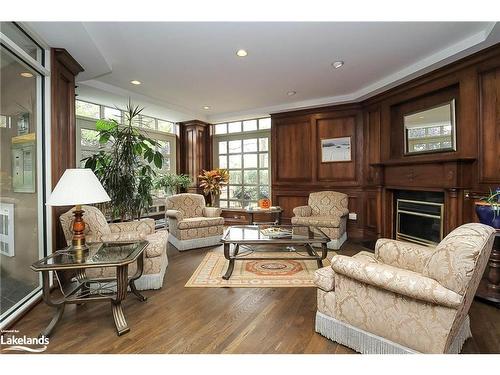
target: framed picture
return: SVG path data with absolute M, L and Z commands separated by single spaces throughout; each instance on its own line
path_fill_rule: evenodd
M 339 137 L 337 138 L 325 139 L 321 139 L 321 153 L 322 157 L 321 161 L 324 163 L 333 162 L 340 162 L 351 161 L 351 137 Z

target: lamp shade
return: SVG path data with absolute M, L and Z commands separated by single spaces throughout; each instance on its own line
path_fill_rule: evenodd
M 51 194 L 46 204 L 50 206 L 64 206 L 90 204 L 110 201 L 110 197 L 104 189 L 102 185 L 91 169 L 67 169 L 58 182 Z

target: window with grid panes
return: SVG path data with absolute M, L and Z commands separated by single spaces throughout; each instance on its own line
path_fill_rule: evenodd
M 271 125 L 270 118 L 263 118 L 232 122 L 214 125 L 214 163 L 217 167 L 228 169 L 229 173 L 229 184 L 221 190 L 220 207 L 225 208 L 240 208 L 257 206 L 258 200 L 262 198 L 270 198 L 270 163 L 269 159 L 270 141 L 270 129 Z
M 119 109 L 80 100 L 76 100 L 77 130 L 77 165 L 85 165 L 80 160 L 99 152 L 100 145 L 98 139 L 98 133 L 95 129 L 95 120 L 100 118 L 109 119 L 113 119 L 122 124 L 126 119 L 123 111 Z M 176 142 L 175 135 L 178 130 L 175 123 L 140 114 L 134 124 L 146 132 L 148 136 L 158 141 L 160 145 L 158 148 L 164 157 L 164 162 L 160 173 L 175 172 L 175 146 Z

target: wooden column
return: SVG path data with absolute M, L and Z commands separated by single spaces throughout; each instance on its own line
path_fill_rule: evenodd
M 188 192 L 201 193 L 201 191 L 198 187 L 198 175 L 204 170 L 212 169 L 212 140 L 211 125 L 207 123 L 197 120 L 185 122 L 180 123 L 180 172 L 191 176 L 193 180 L 192 186 L 188 188 Z
M 62 175 L 67 168 L 75 168 L 76 150 L 75 90 L 75 76 L 84 70 L 79 64 L 65 49 L 57 48 L 51 48 L 51 159 L 52 189 L 56 185 Z M 64 236 L 59 220 L 59 216 L 63 213 L 67 211 L 70 207 L 53 207 L 53 227 L 52 231 L 54 240 L 54 250 L 63 248 L 67 245 Z

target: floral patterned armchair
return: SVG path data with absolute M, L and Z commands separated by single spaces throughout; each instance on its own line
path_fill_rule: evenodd
M 185 193 L 171 196 L 166 198 L 166 217 L 169 223 L 169 240 L 179 251 L 202 247 L 213 246 L 219 244 L 223 234 L 223 230 L 224 218 L 220 217 L 222 210 L 219 208 L 209 207 L 205 207 L 205 200 L 203 196 L 198 194 Z
M 135 221 L 126 222 L 108 223 L 104 215 L 97 207 L 85 205 L 82 208 L 84 212 L 83 217 L 85 224 L 85 235 L 87 243 L 98 242 L 107 242 L 126 241 L 147 240 L 149 244 L 145 251 L 144 258 L 144 267 L 143 276 L 135 282 L 137 288 L 141 290 L 150 289 L 157 289 L 161 288 L 168 263 L 166 251 L 168 232 L 164 230 L 155 232 L 155 223 L 153 219 L 148 218 Z M 61 215 L 60 220 L 67 244 L 71 245 L 73 234 L 72 229 L 74 207 L 72 209 Z M 94 277 L 113 277 L 115 270 L 112 268 L 103 268 L 99 269 L 90 269 L 86 271 L 89 276 Z M 136 264 L 134 263 L 129 268 L 129 275 L 134 275 Z
M 348 210 L 348 195 L 339 192 L 329 191 L 310 193 L 307 206 L 300 206 L 293 209 L 294 217 L 291 218 L 291 224 L 315 226 L 319 227 L 330 239 L 327 245 L 329 249 L 339 249 L 347 238 L 346 229 Z
M 338 255 L 333 258 L 331 267 L 325 267 L 315 272 L 315 282 L 318 288 L 318 310 L 316 316 L 316 331 L 332 340 L 364 353 L 404 353 L 411 352 L 434 353 L 459 353 L 465 340 L 471 336 L 468 312 L 491 252 L 493 244 L 495 229 L 482 224 L 470 223 L 461 226 L 450 233 L 434 248 L 382 238 L 376 242 L 375 254 L 363 251 L 352 257 Z

